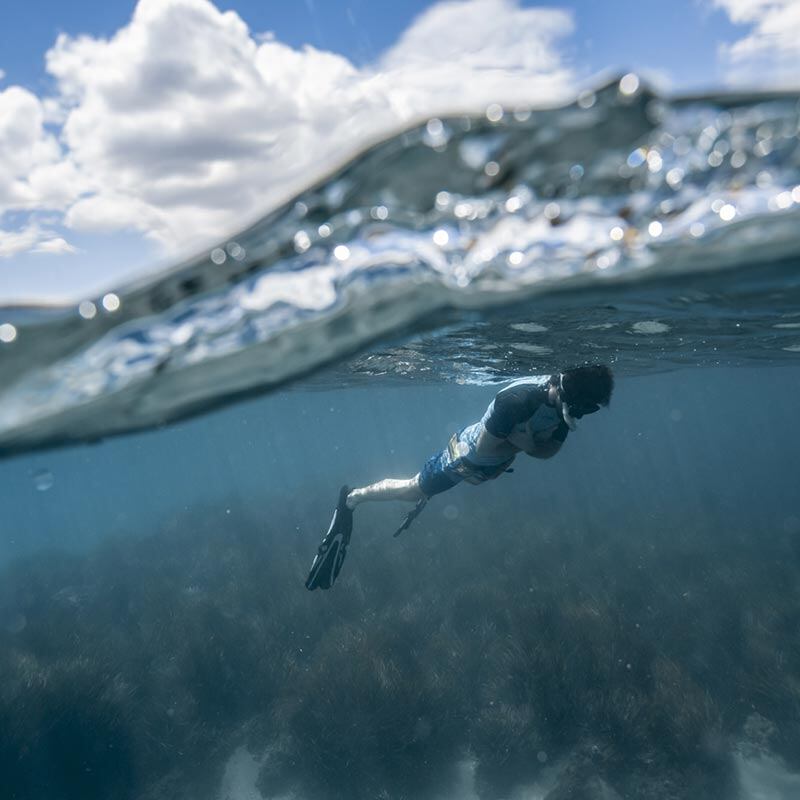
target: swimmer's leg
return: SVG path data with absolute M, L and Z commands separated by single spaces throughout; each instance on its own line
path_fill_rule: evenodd
M 418 474 L 408 479 L 397 479 L 387 478 L 362 488 L 353 489 L 347 496 L 347 507 L 353 509 L 363 502 L 396 500 L 418 502 L 426 497 L 420 486 L 420 475 Z
M 428 459 L 419 473 L 409 479 L 385 479 L 365 487 L 352 490 L 347 498 L 347 507 L 353 509 L 362 502 L 395 500 L 408 501 L 418 503 L 450 489 L 462 480 L 461 476 L 451 470 L 447 448 Z

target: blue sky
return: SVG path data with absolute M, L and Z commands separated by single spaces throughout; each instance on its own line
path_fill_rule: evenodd
M 672 92 L 732 85 L 799 84 L 800 3 L 795 0 L 599 0 L 537 4 L 512 0 L 423 1 L 309 0 L 294 3 L 233 0 L 212 5 L 208 0 L 145 0 L 141 3 L 92 0 L 33 0 L 0 6 L 0 302 L 12 298 L 74 295 L 92 292 L 193 251 L 253 220 L 275 202 L 301 187 L 310 174 L 350 154 L 354 146 L 426 114 L 483 107 L 494 99 L 519 104 L 562 98 L 600 71 L 638 70 Z M 228 131 L 221 129 L 219 115 L 228 121 Z

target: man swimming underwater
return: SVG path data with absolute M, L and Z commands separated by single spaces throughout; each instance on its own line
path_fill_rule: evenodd
M 416 503 L 395 536 L 408 527 L 430 498 L 450 489 L 462 481 L 474 484 L 495 479 L 508 470 L 518 453 L 523 452 L 535 458 L 548 459 L 559 451 L 569 432 L 575 430 L 579 419 L 609 404 L 613 388 L 613 375 L 606 365 L 575 367 L 551 376 L 543 375 L 520 378 L 499 391 L 481 419 L 452 436 L 447 447 L 431 457 L 414 477 L 406 479 L 387 478 L 362 488 L 342 487 L 333 519 L 314 560 L 306 584 L 308 590 L 330 588 L 338 575 L 345 557 L 351 534 L 353 509 L 362 502 L 405 499 Z

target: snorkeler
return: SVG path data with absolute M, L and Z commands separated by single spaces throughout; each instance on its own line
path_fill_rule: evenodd
M 384 479 L 362 488 L 342 487 L 333 518 L 312 565 L 306 584 L 309 590 L 330 588 L 338 575 L 345 557 L 352 530 L 353 509 L 364 501 L 404 500 L 417 503 L 394 536 L 408 528 L 430 498 L 450 489 L 462 481 L 477 484 L 497 478 L 509 469 L 517 454 L 521 452 L 536 458 L 547 459 L 559 452 L 569 432 L 576 429 L 578 420 L 609 404 L 613 388 L 613 375 L 606 365 L 594 365 L 573 368 L 551 376 L 534 376 L 518 379 L 498 392 L 481 419 L 452 436 L 447 447 L 431 457 L 414 477 L 406 479 Z

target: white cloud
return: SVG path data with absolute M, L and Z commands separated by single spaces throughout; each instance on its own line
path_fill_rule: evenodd
M 27 252 L 60 254 L 78 252 L 75 248 L 64 239 L 47 230 L 41 228 L 37 223 L 32 223 L 17 230 L 5 230 L 0 227 L 0 259 L 9 258 Z
M 489 103 L 526 104 L 565 98 L 571 89 L 572 73 L 564 64 L 556 43 L 573 29 L 570 15 L 562 11 L 520 8 L 516 0 L 466 0 L 437 3 L 420 16 L 378 64 L 359 69 L 342 56 L 308 47 L 297 51 L 273 39 L 253 35 L 234 11 L 221 12 L 207 0 L 140 0 L 129 23 L 109 39 L 61 35 L 47 55 L 47 68 L 57 81 L 58 96 L 44 101 L 17 87 L 8 101 L 29 107 L 25 115 L 16 114 L 15 157 L 0 157 L 0 208 L 64 208 L 66 224 L 78 230 L 136 230 L 172 248 L 196 248 L 237 229 L 366 143 L 424 115 L 463 110 L 479 111 Z M 62 123 L 63 154 L 46 124 Z M 0 151 L 4 142 L 0 104 Z
M 12 86 L 0 92 L 0 207 L 0 211 L 49 208 L 63 210 L 77 195 L 79 181 L 73 165 L 64 158 L 57 139 L 44 128 L 44 110 L 41 102 L 34 94 L 17 86 Z
M 449 0 L 432 6 L 420 16 L 381 60 L 379 73 L 390 87 L 389 96 L 394 107 L 405 120 L 426 112 L 477 110 L 495 102 L 507 105 L 529 105 L 534 101 L 542 103 L 564 100 L 573 83 L 573 74 L 564 64 L 555 43 L 573 31 L 572 16 L 565 11 L 541 8 L 520 8 L 516 0 Z
M 66 253 L 73 254 L 77 253 L 78 249 L 61 237 L 46 238 L 39 242 L 33 250 L 36 253 L 62 254 Z
M 65 157 L 55 136 L 46 130 L 43 104 L 34 94 L 17 86 L 12 86 L 0 92 L 0 199 L 0 222 L 8 211 L 65 210 L 79 195 L 82 182 L 73 163 Z M 9 257 L 44 244 L 53 252 L 54 235 L 44 231 L 37 225 L 23 222 L 16 230 L 0 229 L 0 258 Z
M 419 66 L 438 72 L 443 70 L 454 71 L 462 75 L 464 70 L 506 70 L 528 76 L 549 75 L 562 69 L 561 57 L 552 45 L 555 40 L 573 31 L 572 17 L 564 11 L 544 8 L 521 9 L 515 0 L 447 0 L 432 6 L 420 15 L 381 60 L 387 67 Z
M 800 88 L 800 2 L 796 0 L 713 0 L 714 5 L 725 10 L 733 23 L 751 26 L 750 33 L 731 44 L 721 46 L 720 53 L 724 68 L 726 82 L 754 87 L 779 87 Z

